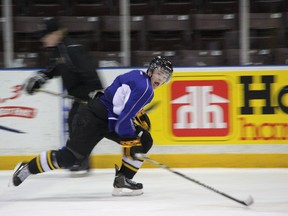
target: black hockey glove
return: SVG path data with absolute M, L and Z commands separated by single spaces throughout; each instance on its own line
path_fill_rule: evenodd
M 144 129 L 140 126 L 139 125 L 135 125 L 136 133 L 137 135 L 140 139 L 143 149 L 143 153 L 145 153 L 146 154 L 151 148 L 153 144 L 153 139 L 149 131 L 148 131 Z
M 139 153 L 143 153 L 143 148 L 139 138 L 135 138 L 135 137 L 133 138 L 122 138 L 120 142 L 123 148 L 123 154 L 124 156 L 134 160 L 138 158 L 135 157 L 135 154 Z
M 90 92 L 89 93 L 88 95 L 90 99 L 98 98 L 99 97 L 104 94 L 103 91 L 99 90 L 95 90 Z
M 151 125 L 151 124 L 150 120 L 148 116 L 144 111 L 142 108 L 141 112 L 140 110 L 135 117 L 135 123 L 142 127 L 143 128 L 148 131 L 150 131 Z
M 29 78 L 25 85 L 25 89 L 28 94 L 33 94 L 35 90 L 35 89 L 39 89 L 48 79 L 44 74 L 39 74 L 34 76 L 30 78 Z

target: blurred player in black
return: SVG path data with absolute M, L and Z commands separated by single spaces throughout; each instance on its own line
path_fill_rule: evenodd
M 35 91 L 37 89 L 41 88 L 46 81 L 55 77 L 61 77 L 65 89 L 67 90 L 68 94 L 78 99 L 85 101 L 92 99 L 97 95 L 98 91 L 104 89 L 96 71 L 96 65 L 89 55 L 87 50 L 80 44 L 68 37 L 66 29 L 62 28 L 59 23 L 55 18 L 51 18 L 44 21 L 40 28 L 39 32 L 36 33 L 45 48 L 51 49 L 52 53 L 48 61 L 47 69 L 36 72 L 36 74 L 28 79 L 25 84 L 25 89 L 27 93 L 32 95 Z M 89 159 L 85 158 L 84 160 L 79 161 L 70 168 L 71 171 L 89 171 Z M 71 133 L 73 118 L 79 106 L 79 102 L 74 100 L 71 109 L 69 112 L 68 120 L 69 134 Z

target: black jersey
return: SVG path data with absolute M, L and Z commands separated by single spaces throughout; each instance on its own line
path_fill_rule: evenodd
M 68 92 L 68 94 L 81 99 L 89 99 L 89 93 L 95 90 L 99 90 L 103 88 L 102 84 L 96 71 L 96 65 L 84 46 L 69 38 L 65 37 L 53 50 L 50 57 L 48 62 L 47 69 L 38 72 L 46 75 L 48 79 L 52 79 L 54 77 L 61 76 L 65 88 Z

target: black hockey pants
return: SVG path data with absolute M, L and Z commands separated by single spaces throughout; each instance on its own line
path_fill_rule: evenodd
M 66 147 L 75 155 L 78 160 L 82 160 L 83 158 L 88 157 L 93 149 L 97 144 L 100 141 L 104 138 L 106 134 L 109 134 L 108 127 L 108 118 L 107 111 L 104 106 L 100 101 L 96 99 L 97 101 L 95 102 L 96 106 L 94 106 L 94 112 L 92 112 L 88 105 L 84 104 L 80 104 L 76 113 L 73 119 L 72 125 L 72 129 L 70 133 L 70 139 L 67 140 Z

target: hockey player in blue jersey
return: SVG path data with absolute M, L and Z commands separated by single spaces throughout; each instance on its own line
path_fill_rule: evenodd
M 17 165 L 10 184 L 17 186 L 21 184 L 26 178 L 32 174 L 37 174 L 57 169 L 70 167 L 74 164 L 76 160 L 80 161 L 88 157 L 91 153 L 93 149 L 103 138 L 107 138 L 116 142 L 122 145 L 123 149 L 122 165 L 120 169 L 116 166 L 116 174 L 113 185 L 114 189 L 112 194 L 115 196 L 136 195 L 142 194 L 143 184 L 135 182 L 131 180 L 142 165 L 143 161 L 135 157 L 135 153 L 147 153 L 152 146 L 153 140 L 149 132 L 145 126 L 137 125 L 134 121 L 136 116 L 141 119 L 141 115 L 145 115 L 142 111 L 144 107 L 153 99 L 155 89 L 167 82 L 171 79 L 173 71 L 171 62 L 160 56 L 156 56 L 150 63 L 146 72 L 139 70 L 133 70 L 117 77 L 110 86 L 105 89 L 104 94 L 92 100 L 86 105 L 80 105 L 77 113 L 74 118 L 72 132 L 64 148 L 57 150 L 51 150 L 42 153 L 28 162 L 23 162 Z

